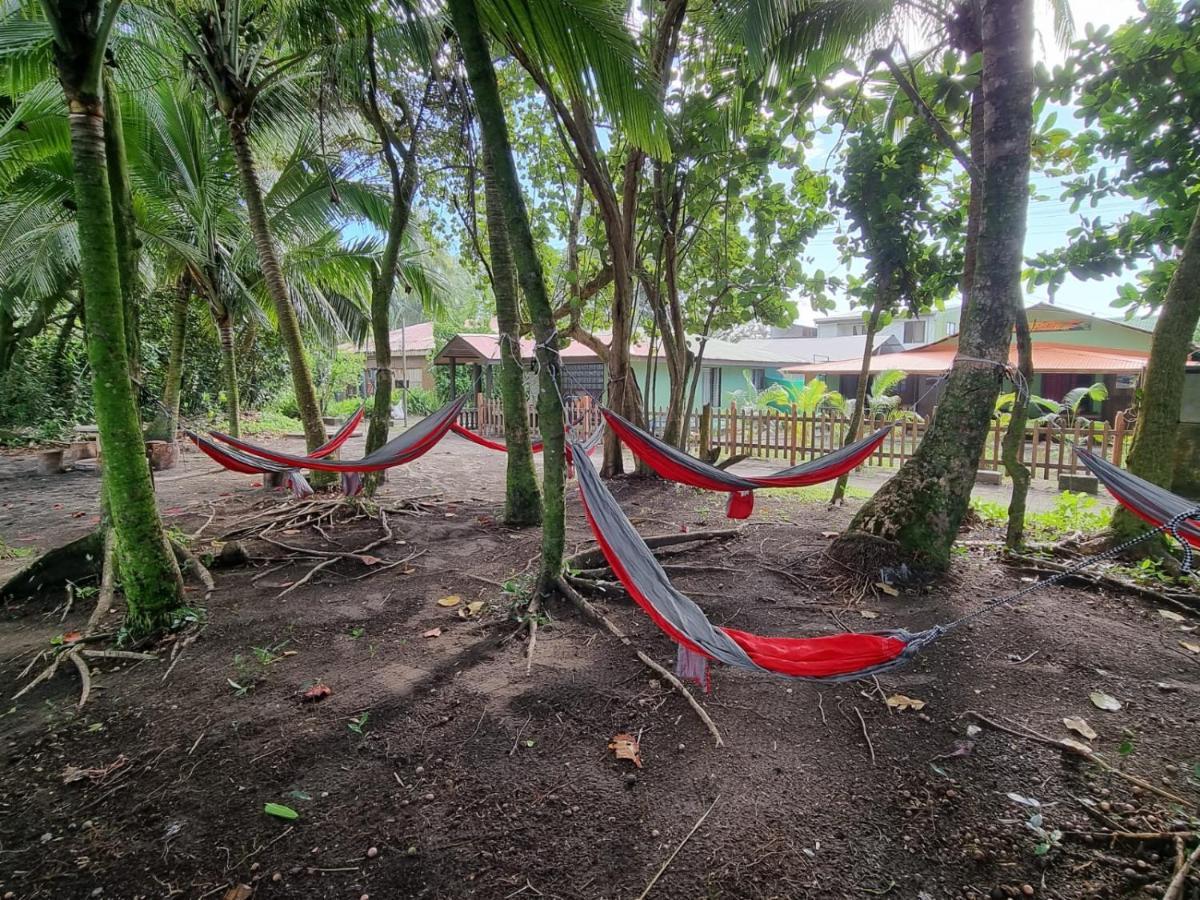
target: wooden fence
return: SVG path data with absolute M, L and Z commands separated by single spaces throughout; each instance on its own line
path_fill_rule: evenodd
M 789 467 L 831 452 L 843 445 L 849 424 L 848 418 L 833 410 L 801 415 L 795 407 L 787 412 L 771 409 L 740 409 L 733 402 L 727 408 L 711 410 L 710 445 L 720 447 L 723 455 L 746 455 L 755 459 L 776 460 Z M 1048 479 L 1084 471 L 1071 450 L 1072 443 L 1088 447 L 1118 465 L 1123 465 L 1132 434 L 1124 413 L 1117 413 L 1115 424 L 1097 423 L 1066 428 L 1036 424 L 1027 427 L 1022 459 L 1036 477 Z M 928 421 L 900 421 L 864 465 L 878 467 L 896 467 L 910 459 L 928 428 Z M 503 433 L 503 414 L 500 401 L 479 396 L 474 408 L 464 410 L 460 419 L 464 426 L 492 437 Z M 574 433 L 583 438 L 602 422 L 598 408 L 589 399 L 568 402 L 568 420 L 576 425 Z M 1006 427 L 997 422 L 991 423 L 979 466 L 981 470 L 1002 470 L 1001 447 Z M 701 414 L 695 413 L 689 418 L 689 451 L 697 452 Z M 653 431 L 661 435 L 666 418 L 666 410 L 656 410 L 648 418 Z M 879 418 L 864 423 L 863 435 L 888 423 Z M 538 433 L 537 411 L 532 406 L 528 412 L 531 433 Z

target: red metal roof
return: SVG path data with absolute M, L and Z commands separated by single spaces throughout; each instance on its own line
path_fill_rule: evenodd
M 458 362 L 473 363 L 500 359 L 500 342 L 497 334 L 481 334 L 461 333 L 454 336 L 440 351 L 434 360 L 435 364 L 447 363 L 452 359 Z M 597 358 L 593 351 L 577 341 L 570 341 L 560 346 L 560 357 L 568 360 L 575 359 L 593 360 Z M 535 342 L 528 337 L 520 341 L 523 358 L 531 358 L 534 354 Z
M 1133 351 L 1036 341 L 1033 345 L 1034 373 L 1051 374 L 1137 374 L 1145 368 L 1149 354 Z M 957 343 L 933 344 L 923 348 L 874 356 L 870 361 L 870 373 L 876 373 L 897 368 L 912 375 L 939 375 L 949 370 L 958 351 Z M 861 371 L 861 357 L 795 366 L 781 370 L 790 374 L 828 375 L 857 374 Z M 1017 362 L 1017 351 L 1014 343 L 1010 349 L 1009 360 L 1014 366 Z

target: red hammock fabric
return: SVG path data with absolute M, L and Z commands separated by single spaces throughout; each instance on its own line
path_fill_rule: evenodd
M 449 428 L 452 432 L 478 445 L 500 452 L 507 452 L 507 447 L 505 443 L 491 440 L 456 423 Z M 531 444 L 532 453 L 538 453 L 543 451 L 543 442 L 536 441 Z
M 327 442 L 307 456 L 315 458 L 322 458 L 330 455 L 337 451 L 351 436 L 364 417 L 365 411 L 365 405 L 360 405 L 356 412 L 349 418 Z

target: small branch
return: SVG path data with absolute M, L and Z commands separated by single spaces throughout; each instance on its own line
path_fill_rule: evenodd
M 648 896 L 654 886 L 667 869 L 684 846 L 702 825 L 718 802 L 720 798 L 719 793 L 709 806 L 696 822 L 692 828 L 662 865 L 637 899 L 642 900 Z
M 711 733 L 718 747 L 724 746 L 724 742 L 715 723 L 701 705 L 672 672 L 670 672 L 643 652 L 633 647 L 631 640 L 613 623 L 572 587 L 561 577 L 556 580 L 558 588 L 580 611 L 584 616 L 603 627 L 624 644 L 634 650 L 640 661 L 682 694 L 694 711 Z
M 1182 865 L 1178 867 L 1164 895 L 1162 900 L 1182 900 L 1188 873 L 1200 857 L 1200 845 L 1199 843 Z
M 720 541 L 732 540 L 741 534 L 739 528 L 690 532 L 684 532 L 649 536 L 642 539 L 651 550 L 689 542 Z M 595 548 L 575 554 L 564 561 L 564 566 L 572 570 L 588 569 L 608 566 L 601 549 Z
M 1200 610 L 1185 602 L 1149 588 L 1099 572 L 1089 573 L 1080 572 L 1071 574 L 1071 580 L 1076 580 L 1094 587 L 1107 587 L 1114 590 L 1130 592 L 1149 599 L 1169 605 L 1192 616 L 1200 616 Z M 1061 574 L 1067 571 L 1067 566 L 1053 561 L 1012 552 L 1007 552 L 1001 558 L 1039 574 Z
M 873 766 L 877 765 L 876 757 L 872 742 L 868 732 L 865 720 L 857 706 L 853 706 L 854 710 L 859 720 L 864 737 L 870 753 L 871 761 Z
M 878 52 L 877 58 L 885 64 L 900 89 L 914 106 L 917 112 L 927 123 L 941 144 L 950 151 L 968 174 L 974 179 L 979 177 L 980 173 L 969 156 L 949 132 L 922 98 L 915 86 L 903 72 L 891 56 L 890 50 Z
M 1064 753 L 1080 757 L 1094 764 L 1108 772 L 1186 808 L 1191 808 L 1194 804 L 1178 795 L 1157 786 L 1145 780 L 1116 768 L 1092 751 L 1080 745 L 1069 743 L 1042 735 L 1025 729 L 1019 730 L 998 723 L 975 711 L 968 711 L 964 714 L 985 726 L 1010 735 L 1057 749 Z
M 351 551 L 345 551 L 332 554 L 319 551 L 307 551 L 303 550 L 299 552 L 314 552 L 326 558 L 312 567 L 304 577 L 290 585 L 277 595 L 275 599 L 280 599 L 307 583 L 319 572 L 335 562 L 345 559 L 359 559 L 370 551 L 391 541 L 393 537 L 393 533 L 388 523 L 386 511 L 380 510 L 380 521 L 385 533 L 383 537 L 369 543 L 361 548 Z M 295 549 L 286 546 L 285 549 Z
M 529 636 L 526 654 L 526 676 L 531 675 L 534 653 L 536 644 L 538 625 L 538 615 L 540 608 L 540 595 L 535 592 L 527 608 Z
M 210 514 L 203 524 L 194 532 L 188 536 L 188 540 L 193 541 L 198 540 L 202 534 L 213 521 L 216 514 L 216 507 L 214 503 L 210 505 Z
M 91 689 L 91 676 L 90 669 L 87 663 L 77 651 L 71 650 L 65 654 L 75 666 L 79 673 L 81 681 L 81 689 L 80 698 L 77 704 L 77 711 L 82 709 L 86 703 L 90 695 Z

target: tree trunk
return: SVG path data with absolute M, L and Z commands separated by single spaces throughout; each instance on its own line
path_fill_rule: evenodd
M 77 218 L 88 335 L 88 354 L 94 381 L 94 407 L 104 449 L 104 478 L 107 503 L 119 549 L 122 583 L 127 602 L 127 619 L 129 630 L 140 634 L 163 626 L 182 601 L 182 579 L 159 517 L 130 375 L 124 324 L 120 268 L 105 150 L 104 107 L 98 91 L 79 86 L 79 59 L 72 59 L 60 46 L 58 64 L 68 103 L 71 144 L 76 190 Z
M 169 353 L 162 405 L 166 409 L 160 411 L 151 427 L 150 433 L 152 437 L 174 443 L 177 436 L 188 310 L 192 292 L 190 277 L 185 273 L 180 279 L 172 312 Z
M 866 414 L 870 366 L 873 356 L 873 346 L 883 308 L 891 305 L 892 275 L 880 279 L 879 289 L 868 320 L 862 361 L 857 389 L 855 406 L 843 444 L 850 444 L 857 440 Z M 843 503 L 848 481 L 848 473 L 842 475 L 837 479 L 830 503 Z
M 1142 396 L 1132 443 L 1125 467 L 1132 473 L 1162 487 L 1171 487 L 1184 380 L 1183 375 L 1200 314 L 1200 209 L 1198 209 L 1190 228 L 1186 242 L 1171 280 L 1153 334 L 1150 354 L 1142 386 Z M 1142 522 L 1121 508 L 1114 516 L 1113 529 L 1121 539 L 1136 534 L 1146 528 Z
M 501 357 L 500 388 L 503 405 L 507 459 L 505 521 L 513 525 L 533 525 L 540 521 L 540 500 L 530 442 L 524 374 L 520 345 L 520 318 L 516 276 L 505 221 L 504 211 L 493 170 L 484 155 L 485 202 L 493 292 L 495 297 Z
M 507 230 L 520 284 L 531 314 L 539 367 L 539 414 L 543 443 L 543 523 L 542 556 L 538 582 L 539 592 L 551 590 L 561 572 L 565 535 L 565 451 L 563 412 L 557 380 L 560 364 L 554 319 L 515 166 L 505 115 L 493 66 L 474 0 L 450 0 L 449 5 L 454 26 L 457 32 L 480 121 L 484 144 L 504 211 Z
M 104 89 L 106 97 L 105 139 L 106 159 L 112 202 L 128 357 L 131 375 L 136 382 L 141 380 L 138 302 L 140 290 L 139 254 L 141 243 L 138 237 L 121 115 L 121 108 L 114 81 L 107 69 L 104 76 Z
M 971 290 L 974 284 L 980 223 L 983 200 L 983 173 L 985 169 L 984 108 L 982 89 L 978 87 L 971 95 L 969 145 L 971 159 L 975 170 L 970 176 L 969 202 L 966 231 L 964 239 L 964 266 L 960 290 L 963 300 L 960 312 L 960 331 L 964 328 L 969 312 Z
M 219 316 L 216 322 L 220 338 L 223 374 L 225 382 L 228 421 L 228 433 L 234 437 L 240 437 L 240 399 L 237 372 L 234 330 L 231 315 L 226 311 Z
M 1027 208 L 1032 110 L 1032 0 L 982 0 L 984 135 L 984 193 L 975 277 L 970 296 L 970 310 L 959 336 L 959 354 L 936 416 L 912 459 L 859 511 L 834 549 L 855 557 L 854 545 L 880 539 L 893 543 L 898 557 L 934 571 L 946 569 L 950 561 L 950 550 L 969 499 L 1007 359 L 1015 305 L 1020 302 L 1020 280 Z
M 252 234 L 257 251 L 264 281 L 276 313 L 279 333 L 288 355 L 295 397 L 305 433 L 307 450 L 313 451 L 326 441 L 326 435 L 318 399 L 304 349 L 298 317 L 289 297 L 271 231 L 249 139 L 247 122 L 231 117 L 229 127 Z
M 1002 442 L 1002 458 L 1006 471 L 1013 483 L 1009 507 L 1005 543 L 1011 549 L 1017 549 L 1023 542 L 1026 501 L 1032 475 L 1023 463 L 1023 452 L 1028 414 L 1029 398 L 1018 388 L 1009 424 Z M 1014 311 L 1015 334 L 1018 350 L 1018 368 L 1026 390 L 1033 377 L 1032 341 L 1026 311 L 1022 301 Z

